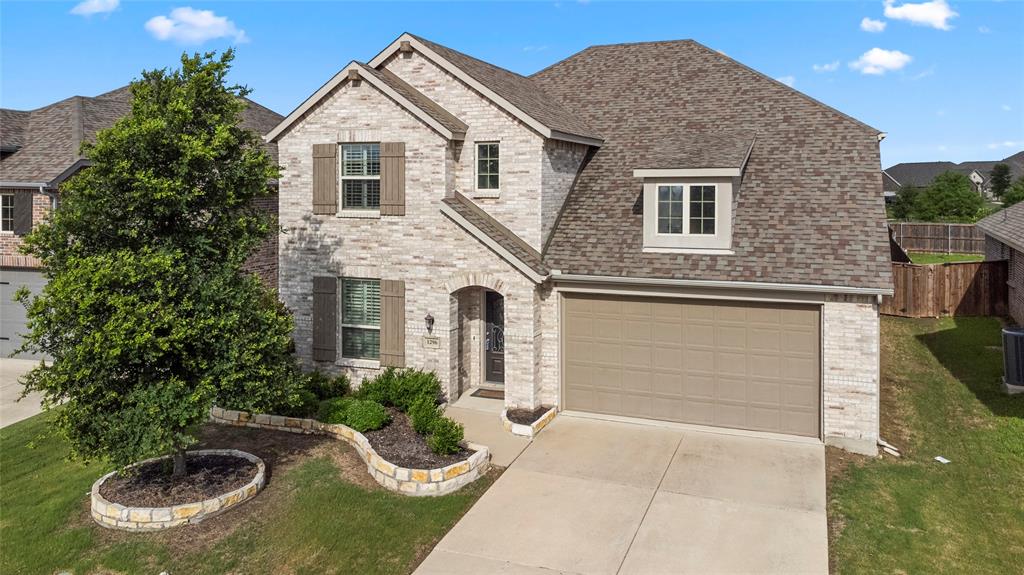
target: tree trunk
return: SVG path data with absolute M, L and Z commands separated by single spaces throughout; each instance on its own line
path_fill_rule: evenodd
M 173 469 L 172 478 L 176 480 L 182 479 L 186 473 L 186 459 L 185 450 L 182 448 L 176 450 L 172 457 L 173 459 Z

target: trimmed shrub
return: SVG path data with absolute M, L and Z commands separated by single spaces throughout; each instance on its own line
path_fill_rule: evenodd
M 424 436 L 429 434 L 433 428 L 436 422 L 442 415 L 441 411 L 438 406 L 435 399 L 426 396 L 422 396 L 414 401 L 407 412 L 412 426 L 417 433 Z
M 386 406 L 391 406 L 405 412 L 421 397 L 428 397 L 435 402 L 442 392 L 440 382 L 435 373 L 412 369 L 398 370 L 394 368 L 388 368 L 369 381 L 364 382 L 355 395 L 359 398 L 376 402 Z
M 274 411 L 276 414 L 292 417 L 306 418 L 311 417 L 318 413 L 319 399 L 314 393 L 307 389 L 300 389 L 291 400 L 288 404 L 284 404 Z
M 370 380 L 365 380 L 354 395 L 358 398 L 371 401 L 374 401 L 383 405 L 393 405 L 392 399 L 396 394 L 397 382 L 399 371 L 393 367 L 389 367 Z
M 341 397 L 349 395 L 351 388 L 350 380 L 347 375 L 343 374 L 334 377 L 319 371 L 312 371 L 305 375 L 305 387 L 313 393 L 320 399 L 327 399 L 337 397 Z
M 324 423 L 339 423 L 344 424 L 345 413 L 351 403 L 356 400 L 349 398 L 332 398 L 320 402 L 316 419 Z
M 380 429 L 390 421 L 390 417 L 385 408 L 380 404 L 375 402 L 363 400 L 352 400 L 352 402 L 345 411 L 345 419 L 344 424 L 360 433 L 372 430 Z
M 428 446 L 436 453 L 440 455 L 452 454 L 460 451 L 460 444 L 463 439 L 464 433 L 464 429 L 461 424 L 447 417 L 439 417 L 434 423 L 431 435 L 427 439 Z

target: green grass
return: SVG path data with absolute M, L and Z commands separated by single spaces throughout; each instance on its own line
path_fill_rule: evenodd
M 247 573 L 350 573 L 373 574 L 406 573 L 452 526 L 493 481 L 493 473 L 454 494 L 435 498 L 411 498 L 378 489 L 368 489 L 344 481 L 330 456 L 312 456 L 270 479 L 279 484 L 275 501 L 260 508 L 260 512 L 247 514 L 247 524 L 204 545 L 181 542 L 189 539 L 188 527 L 157 534 L 131 534 L 107 531 L 93 524 L 87 515 L 88 489 L 105 467 L 67 462 L 65 443 L 54 437 L 36 439 L 47 427 L 47 413 L 0 430 L 0 574 L 103 573 L 178 573 L 201 574 Z
M 908 252 L 913 264 L 934 264 L 964 262 L 976 262 L 984 260 L 984 254 L 971 254 L 953 253 L 947 254 L 939 253 L 917 252 Z
M 1017 573 L 1024 564 L 1024 396 L 1011 397 L 1001 394 L 1000 322 L 991 318 L 951 318 L 918 320 L 887 318 L 882 319 L 883 437 L 902 449 L 903 459 L 887 457 L 854 463 L 829 486 L 829 518 L 842 529 L 829 548 L 838 573 Z M 945 466 L 932 459 L 940 455 L 952 460 Z

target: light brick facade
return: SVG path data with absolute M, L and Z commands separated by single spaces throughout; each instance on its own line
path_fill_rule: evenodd
M 1008 260 L 1008 313 L 1018 325 L 1024 325 L 1024 253 L 1015 250 L 1010 246 L 1001 242 L 994 237 L 986 235 L 985 244 L 985 260 Z
M 39 267 L 39 263 L 36 258 L 24 255 L 19 251 L 23 242 L 23 237 L 10 232 L 0 232 L 0 267 L 30 269 Z M 52 205 L 51 195 L 33 190 L 32 195 L 32 221 L 34 226 L 41 222 L 49 215 Z M 0 193 L 8 194 L 25 193 L 20 189 L 3 188 Z
M 822 310 L 822 349 L 823 429 L 826 442 L 858 452 L 876 454 L 879 429 L 880 341 L 880 322 L 877 299 L 873 296 L 856 296 L 832 295 L 827 297 Z

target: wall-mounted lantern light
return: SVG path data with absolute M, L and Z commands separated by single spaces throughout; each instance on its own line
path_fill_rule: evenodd
M 432 330 L 434 325 L 435 320 L 433 316 L 428 313 L 424 318 L 426 330 L 427 330 L 428 334 L 432 334 Z

